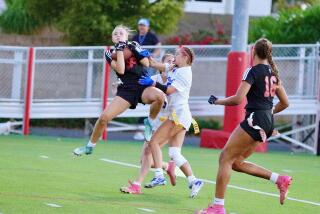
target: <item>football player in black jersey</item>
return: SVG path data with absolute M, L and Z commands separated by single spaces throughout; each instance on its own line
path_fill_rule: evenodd
M 138 103 L 151 104 L 149 118 L 147 118 L 148 122 L 154 120 L 164 104 L 165 95 L 162 91 L 154 87 L 143 86 L 138 83 L 139 79 L 145 74 L 145 67 L 149 67 L 148 51 L 142 50 L 138 43 L 128 41 L 129 29 L 121 24 L 115 27 L 112 33 L 112 40 L 115 44 L 115 49 L 106 51 L 105 56 L 106 59 L 116 73 L 118 78 L 121 82 L 117 89 L 116 97 L 112 101 L 101 114 L 94 127 L 90 140 L 86 146 L 77 148 L 74 151 L 74 155 L 91 154 L 97 142 L 101 136 L 108 122 L 128 109 L 135 109 Z M 129 48 L 132 52 L 132 56 L 125 60 L 124 51 L 125 48 Z M 112 54 L 114 51 L 116 54 L 116 60 L 113 59 Z M 152 130 L 152 127 L 148 128 Z
M 257 146 L 271 136 L 273 129 L 273 114 L 280 112 L 289 106 L 288 99 L 284 88 L 280 81 L 279 74 L 277 67 L 273 61 L 272 56 L 272 43 L 265 38 L 261 38 L 254 44 L 254 66 L 245 72 L 241 83 L 235 95 L 222 99 L 218 99 L 212 95 L 209 99 L 209 103 L 217 105 L 225 105 L 230 106 L 240 104 L 247 96 L 246 117 L 232 133 L 228 141 L 220 155 L 219 164 L 219 168 L 216 180 L 216 184 L 215 197 L 212 203 L 208 208 L 198 211 L 199 214 L 222 214 L 226 213 L 224 206 L 224 199 L 227 186 L 230 179 L 232 169 L 236 171 L 269 180 L 276 184 L 280 192 L 280 203 L 283 204 L 290 184 L 292 179 L 290 176 L 280 175 L 255 164 L 245 161 L 255 150 Z M 273 107 L 273 99 L 275 95 L 279 98 L 279 102 Z

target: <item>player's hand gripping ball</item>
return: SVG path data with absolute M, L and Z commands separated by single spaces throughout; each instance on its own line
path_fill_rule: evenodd
M 131 50 L 127 47 L 125 47 L 123 51 L 124 59 L 126 60 L 132 57 L 133 55 Z M 117 60 L 117 55 L 116 51 L 113 51 L 111 55 L 111 56 L 113 60 Z
M 120 42 L 115 45 L 115 49 L 116 50 L 112 51 L 111 57 L 113 60 L 117 60 L 117 51 L 123 51 L 124 59 L 126 60 L 132 57 L 133 55 L 132 51 L 131 51 L 126 42 Z

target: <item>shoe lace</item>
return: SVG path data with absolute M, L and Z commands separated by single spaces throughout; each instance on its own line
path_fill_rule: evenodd
M 195 186 L 196 184 L 196 186 L 201 184 L 201 181 L 200 180 L 196 180 L 194 183 Z
M 192 182 L 190 186 L 189 184 L 189 189 L 191 189 L 195 186 L 196 186 L 200 185 L 201 181 L 200 180 L 196 180 Z

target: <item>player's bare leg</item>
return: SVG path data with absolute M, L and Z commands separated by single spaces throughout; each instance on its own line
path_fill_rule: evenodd
M 144 120 L 145 130 L 145 137 L 146 141 L 150 141 L 152 136 L 153 124 L 155 119 L 163 106 L 165 99 L 165 94 L 160 90 L 154 87 L 148 87 L 143 91 L 141 99 L 142 99 L 143 103 L 147 104 L 151 104 L 150 108 L 149 117 Z
M 178 167 L 179 167 L 186 177 L 188 181 L 189 185 L 190 193 L 190 197 L 193 198 L 197 196 L 202 187 L 203 187 L 204 183 L 203 181 L 195 177 L 192 171 L 191 165 L 190 164 L 181 153 L 181 149 L 185 138 L 186 130 L 184 129 L 179 132 L 171 139 L 170 140 L 169 145 L 170 143 L 169 151 L 169 155 L 173 160 L 177 166 Z
M 79 156 L 83 154 L 91 154 L 97 142 L 101 136 L 107 125 L 109 121 L 110 121 L 118 115 L 125 111 L 126 110 L 130 107 L 130 103 L 118 96 L 117 95 L 102 113 L 96 123 L 91 136 L 90 140 L 86 146 L 77 148 L 72 152 L 76 155 Z

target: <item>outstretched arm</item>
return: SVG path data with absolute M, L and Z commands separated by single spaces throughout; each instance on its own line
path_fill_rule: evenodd
M 165 64 L 157 61 L 153 58 L 151 57 L 149 57 L 150 68 L 151 67 L 152 67 L 162 72 L 165 72 L 166 66 Z
M 244 81 L 242 81 L 235 95 L 226 98 L 220 99 L 218 99 L 214 101 L 214 104 L 219 105 L 224 105 L 228 106 L 239 105 L 243 100 L 247 94 L 251 87 L 251 86 L 248 82 Z
M 150 65 L 148 58 L 144 57 L 146 58 L 142 58 L 140 61 L 141 64 L 146 67 L 149 67 Z
M 177 90 L 174 86 L 170 86 L 164 85 L 160 83 L 155 81 L 149 76 L 144 76 L 139 79 L 139 84 L 147 86 L 153 86 L 159 89 L 165 93 L 165 94 L 169 95 L 173 93 Z

